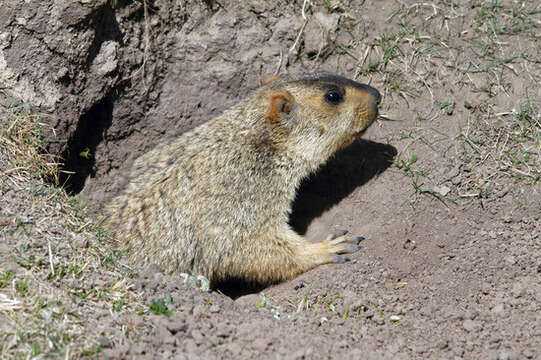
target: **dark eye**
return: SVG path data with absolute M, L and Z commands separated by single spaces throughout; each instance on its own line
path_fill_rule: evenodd
M 342 102 L 343 100 L 343 96 L 339 91 L 335 90 L 329 90 L 325 95 L 325 100 L 329 103 L 335 105 L 336 105 Z

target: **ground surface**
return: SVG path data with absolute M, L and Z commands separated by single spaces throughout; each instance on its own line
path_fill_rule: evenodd
M 21 9 L 17 2 L 9 3 L 0 20 L 0 124 L 0 357 L 127 358 L 336 358 L 397 359 L 428 358 L 535 359 L 541 357 L 541 195 L 540 191 L 541 9 L 536 1 L 386 1 L 353 1 L 348 5 L 314 1 L 302 10 L 303 2 L 260 6 L 255 1 L 237 9 L 226 2 L 192 5 L 122 1 L 67 6 L 59 2 Z M 364 248 L 347 264 L 322 266 L 293 280 L 235 300 L 216 292 L 205 292 L 182 283 L 179 276 L 164 275 L 158 268 L 139 269 L 125 263 L 115 244 L 93 219 L 105 199 L 115 192 L 131 160 L 164 137 L 184 131 L 238 100 L 268 73 L 326 68 L 376 87 L 384 95 L 380 119 L 360 141 L 338 155 L 301 186 L 291 220 L 293 227 L 314 242 L 343 229 L 365 237 Z M 58 173 L 57 159 L 44 153 L 46 149 L 69 159 L 63 169 L 79 172 L 65 184 L 71 194 L 82 190 L 90 211 L 80 199 L 51 184 L 67 179 Z M 51 143 L 51 127 L 59 140 Z M 32 55 L 29 49 L 42 47 L 42 51 Z

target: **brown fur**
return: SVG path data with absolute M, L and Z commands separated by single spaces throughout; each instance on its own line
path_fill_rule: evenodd
M 213 285 L 228 279 L 239 279 L 258 284 L 267 284 L 290 279 L 318 265 L 347 261 L 346 257 L 339 255 L 357 251 L 360 238 L 330 237 L 319 243 L 309 243 L 289 227 L 288 218 L 296 190 L 301 180 L 327 161 L 336 151 L 352 142 L 376 118 L 379 95 L 376 90 L 330 73 L 320 72 L 279 78 L 258 89 L 244 100 L 221 115 L 167 143 L 158 146 L 135 161 L 126 188 L 107 205 L 106 226 L 115 231 L 132 262 L 142 265 L 156 263 L 169 272 L 189 272 L 206 276 Z M 344 90 L 343 102 L 335 105 L 324 99 L 330 87 Z

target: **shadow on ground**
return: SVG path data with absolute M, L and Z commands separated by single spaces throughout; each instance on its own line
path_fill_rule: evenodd
M 311 176 L 302 182 L 293 205 L 289 223 L 295 231 L 302 235 L 305 234 L 311 221 L 352 193 L 357 187 L 361 186 L 384 171 L 390 166 L 397 151 L 393 146 L 366 140 L 358 140 L 351 145 L 337 153 L 329 162 Z

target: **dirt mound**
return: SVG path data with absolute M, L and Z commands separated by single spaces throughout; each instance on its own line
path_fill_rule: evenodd
M 277 2 L 66 1 L 6 1 L 0 14 L 0 146 L 0 233 L 0 337 L 2 356 L 150 358 L 475 358 L 508 359 L 540 357 L 541 311 L 540 136 L 541 56 L 539 8 L 527 1 L 424 2 Z M 182 283 L 178 276 L 165 275 L 157 268 L 139 269 L 123 263 L 117 250 L 76 199 L 43 182 L 54 177 L 57 169 L 45 151 L 64 157 L 61 182 L 70 194 L 82 193 L 94 211 L 117 190 L 133 159 L 156 144 L 200 124 L 237 101 L 270 74 L 327 69 L 375 86 L 383 95 L 381 118 L 364 136 L 301 185 L 290 221 L 296 231 L 314 242 L 345 228 L 368 239 L 349 264 L 322 266 L 294 280 L 235 300 L 216 292 L 208 293 Z

